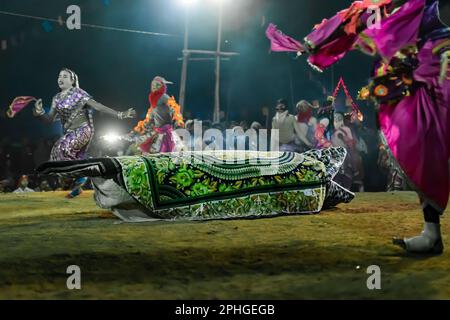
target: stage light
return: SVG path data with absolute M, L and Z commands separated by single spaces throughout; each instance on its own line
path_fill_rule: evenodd
M 198 1 L 196 0 L 181 0 L 182 3 L 187 6 L 191 6 L 192 5 L 196 2 Z
M 101 137 L 103 140 L 110 144 L 116 144 L 120 139 L 120 135 L 119 135 L 115 133 L 109 133 Z

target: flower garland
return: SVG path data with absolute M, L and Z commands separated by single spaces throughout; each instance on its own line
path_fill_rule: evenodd
M 343 88 L 347 99 L 349 99 L 352 107 L 351 117 L 351 121 L 353 122 L 357 120 L 362 121 L 363 121 L 363 115 L 354 101 L 348 90 L 342 77 L 341 77 L 335 89 L 333 94 L 333 98 L 336 98 L 338 94 L 341 87 Z

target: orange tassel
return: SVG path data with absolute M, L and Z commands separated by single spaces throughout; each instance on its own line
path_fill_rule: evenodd
M 181 108 L 177 103 L 174 97 L 172 95 L 167 102 L 168 107 L 172 109 L 173 113 L 172 120 L 175 121 L 178 127 L 184 127 L 184 122 L 183 117 L 181 113 Z M 144 120 L 137 122 L 139 123 L 135 126 L 134 131 L 140 133 L 141 135 L 145 133 L 146 129 L 146 125 L 150 122 L 151 118 L 151 114 L 153 110 L 153 107 L 149 107 L 148 111 Z
M 173 96 L 171 96 L 168 101 L 168 107 L 172 109 L 173 111 L 172 121 L 173 119 L 179 127 L 184 127 L 184 122 L 183 117 L 181 113 L 181 108 L 179 104 L 178 104 Z
M 145 133 L 145 126 L 149 123 L 152 109 L 151 106 L 148 110 L 148 111 L 144 120 L 137 122 L 139 123 L 135 126 L 134 131 L 140 133 L 141 135 Z

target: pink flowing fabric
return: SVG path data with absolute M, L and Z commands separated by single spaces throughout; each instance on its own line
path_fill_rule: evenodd
M 357 35 L 348 35 L 341 37 L 334 40 L 321 47 L 321 49 L 315 53 L 311 54 L 308 59 L 308 62 L 312 65 L 322 70 L 327 68 L 343 58 L 352 48 L 357 38 Z
M 450 154 L 450 81 L 446 80 L 443 85 L 439 85 L 440 57 L 431 53 L 435 43 L 429 41 L 419 52 L 420 67 L 414 73 L 414 79 L 422 84 L 412 95 L 404 98 L 396 105 L 380 105 L 379 120 L 382 132 L 393 155 L 403 170 L 425 198 L 431 204 L 442 211 L 446 208 L 449 196 L 449 173 L 448 162 Z
M 336 38 L 330 38 L 338 28 L 342 27 L 344 22 L 339 14 L 317 27 L 305 40 L 313 50 L 309 58 L 310 63 L 322 69 L 331 65 L 340 59 L 349 51 L 368 40 L 364 49 L 375 49 L 387 62 L 400 50 L 410 45 L 417 45 L 421 41 L 418 54 L 419 66 L 413 72 L 414 86 L 409 96 L 406 96 L 396 104 L 382 104 L 378 113 L 381 130 L 392 153 L 400 166 L 414 185 L 423 200 L 443 212 L 448 203 L 450 186 L 449 179 L 450 131 L 450 81 L 448 77 L 443 83 L 439 83 L 440 69 L 440 55 L 433 53 L 433 49 L 442 41 L 448 40 L 448 37 L 433 41 L 419 38 L 419 33 L 427 17 L 425 11 L 427 0 L 409 0 L 396 11 L 381 22 L 380 28 L 365 29 L 361 36 L 347 33 L 338 34 Z M 360 18 L 363 23 L 367 17 L 361 14 Z
M 449 173 L 448 162 L 450 154 L 450 81 L 446 80 L 443 84 L 439 84 L 440 64 L 440 56 L 433 53 L 433 49 L 439 41 L 427 41 L 418 53 L 419 67 L 414 71 L 413 78 L 419 85 L 409 96 L 405 97 L 396 105 L 381 105 L 378 114 L 381 130 L 392 153 L 405 173 L 418 190 L 423 199 L 442 212 L 446 208 L 449 196 Z M 391 16 L 382 21 L 380 29 L 371 29 L 364 32 L 366 36 L 370 37 L 376 45 L 378 53 L 389 61 L 396 52 L 409 45 L 415 45 L 419 40 L 419 31 L 424 14 L 426 0 L 410 0 Z
M 395 54 L 395 53 L 409 45 L 417 45 L 419 30 L 423 16 L 426 0 L 411 0 L 406 3 L 396 12 L 381 22 L 380 28 L 367 29 L 364 34 L 373 40 L 377 48 L 377 52 L 388 60 L 390 60 Z
M 275 25 L 271 23 L 266 30 L 266 35 L 271 42 L 271 51 L 278 52 L 295 52 L 304 51 L 304 46 L 298 41 L 289 36 L 285 35 L 279 30 L 277 29 Z
M 158 128 L 154 128 L 154 131 L 158 134 L 163 134 L 163 136 L 159 152 L 173 152 L 175 148 L 175 143 L 173 137 L 173 130 L 172 125 L 168 124 Z M 154 135 L 150 137 L 140 145 L 140 148 L 143 153 L 150 153 L 151 148 L 153 144 L 156 140 L 158 135 Z
M 6 114 L 10 118 L 14 118 L 16 114 L 20 112 L 22 110 L 31 102 L 37 100 L 35 97 L 29 96 L 19 96 L 21 97 L 16 97 L 10 105 Z
M 158 128 L 153 129 L 158 133 L 160 134 L 164 134 L 161 146 L 160 152 L 172 152 L 175 148 L 175 144 L 173 138 L 173 130 L 172 125 L 168 124 Z

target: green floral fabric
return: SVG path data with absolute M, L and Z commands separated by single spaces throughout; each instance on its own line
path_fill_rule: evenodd
M 340 165 L 345 157 L 345 151 L 339 149 L 332 155 L 333 161 L 321 161 L 321 155 L 301 154 L 285 152 L 234 152 L 236 151 L 171 153 L 131 157 L 116 157 L 121 166 L 124 186 L 129 194 L 148 210 L 149 214 L 155 217 L 167 219 L 215 219 L 273 215 L 283 213 L 312 213 L 320 211 L 325 197 L 325 186 L 336 167 Z

